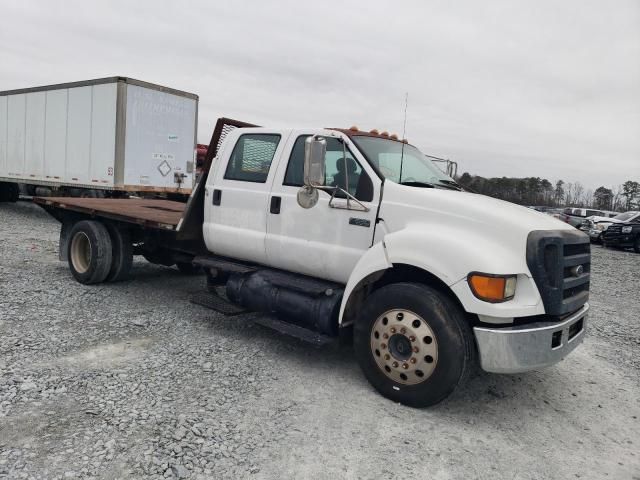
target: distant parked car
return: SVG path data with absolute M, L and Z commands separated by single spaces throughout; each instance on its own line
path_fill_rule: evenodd
M 604 211 L 604 215 L 596 215 L 585 218 L 582 223 L 579 227 L 580 230 L 588 233 L 593 227 L 596 223 L 601 222 L 607 222 L 611 219 L 621 214 L 618 212 Z
M 603 244 L 606 248 L 612 246 L 626 248 L 632 247 L 636 253 L 640 253 L 640 212 L 625 212 L 628 214 L 633 214 L 628 216 L 628 220 L 621 222 L 611 223 L 601 236 Z
M 594 217 L 589 220 L 590 222 L 588 233 L 592 242 L 596 243 L 600 243 L 604 232 L 613 224 L 632 223 L 640 221 L 640 211 L 627 211 L 629 212 L 621 213 L 611 218 L 603 217 Z
M 565 208 L 563 212 L 557 217 L 561 220 L 577 228 L 579 228 L 587 217 L 598 216 L 607 216 L 605 211 L 599 210 L 580 208 Z M 614 212 L 608 212 L 611 213 L 616 213 Z

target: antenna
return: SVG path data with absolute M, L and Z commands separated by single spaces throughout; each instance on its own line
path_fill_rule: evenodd
M 407 108 L 408 106 L 408 92 L 406 92 L 405 97 L 404 121 L 403 124 L 402 145 L 401 154 L 400 167 L 399 178 L 398 182 L 401 183 L 402 177 L 403 158 L 406 135 Z

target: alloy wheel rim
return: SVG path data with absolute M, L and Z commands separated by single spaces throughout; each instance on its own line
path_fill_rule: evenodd
M 83 232 L 79 232 L 72 238 L 71 251 L 71 258 L 74 269 L 79 273 L 85 273 L 88 271 L 91 259 L 91 244 L 87 235 Z
M 415 313 L 405 309 L 394 309 L 384 313 L 377 318 L 372 327 L 370 338 L 370 344 L 373 357 L 381 371 L 389 378 L 395 382 L 407 385 L 415 385 L 426 381 L 433 373 L 436 367 L 438 359 L 438 347 L 436 338 L 432 329 L 424 319 Z

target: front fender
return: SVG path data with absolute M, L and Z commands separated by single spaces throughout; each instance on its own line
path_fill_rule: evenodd
M 392 266 L 387 257 L 385 246 L 383 241 L 375 244 L 362 256 L 351 273 L 348 281 L 346 285 L 341 304 L 339 318 L 339 324 L 342 325 L 343 317 L 344 312 L 353 291 L 360 283 L 364 279 L 370 275 L 377 272 L 386 270 Z
M 508 240 L 508 234 L 502 241 L 494 237 L 478 234 L 468 230 L 460 231 L 445 227 L 435 229 L 424 226 L 414 225 L 393 233 L 386 234 L 381 242 L 377 243 L 363 255 L 350 276 L 346 286 L 340 310 L 339 321 L 342 325 L 343 315 L 352 293 L 364 278 L 370 275 L 393 267 L 394 263 L 414 266 L 432 274 L 448 286 L 456 296 L 467 312 L 502 318 L 533 315 L 544 313 L 540 296 L 526 264 L 526 245 L 516 245 Z M 509 301 L 497 304 L 488 303 L 475 298 L 466 282 L 467 275 L 473 271 L 496 274 L 518 274 L 518 283 L 515 297 Z

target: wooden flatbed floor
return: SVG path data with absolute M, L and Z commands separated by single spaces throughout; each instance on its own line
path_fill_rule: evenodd
M 186 203 L 174 201 L 155 199 L 115 199 L 93 198 L 57 197 L 34 197 L 33 201 L 41 205 L 46 209 L 59 209 L 83 213 L 146 226 L 153 228 L 175 230 L 186 208 Z

